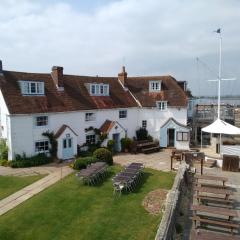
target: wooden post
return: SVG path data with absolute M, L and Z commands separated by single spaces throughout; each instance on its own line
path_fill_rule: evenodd
M 201 158 L 201 175 L 203 175 L 203 158 Z
M 173 170 L 173 157 L 171 155 L 171 170 Z

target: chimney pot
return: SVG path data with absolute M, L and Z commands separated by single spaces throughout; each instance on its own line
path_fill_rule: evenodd
M 64 86 L 63 75 L 63 67 L 57 66 L 53 66 L 52 69 L 51 75 L 54 82 L 59 90 L 63 90 Z

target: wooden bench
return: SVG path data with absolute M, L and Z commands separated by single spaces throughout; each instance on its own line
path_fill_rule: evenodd
M 233 206 L 234 200 L 232 199 L 226 199 L 217 197 L 203 196 L 200 195 L 196 196 L 196 197 L 199 203 L 200 201 L 204 203 L 205 202 L 209 203 L 210 202 L 220 204 L 226 205 L 230 208 L 234 207 Z
M 233 236 L 222 234 L 210 232 L 202 231 L 198 231 L 197 233 L 197 231 L 191 234 L 191 239 L 198 240 L 214 240 L 212 239 L 217 240 L 239 240 L 240 238 L 239 236 Z
M 230 228 L 231 232 L 232 235 L 233 233 L 233 229 L 239 229 L 240 225 L 231 221 L 225 220 L 226 221 L 221 220 L 213 219 L 206 218 L 202 216 L 194 216 L 190 218 L 195 222 L 195 228 L 197 228 L 197 222 L 211 225 L 219 226 L 225 228 Z
M 195 179 L 198 180 L 196 181 L 197 183 L 199 179 L 200 180 L 204 180 L 213 181 L 219 181 L 223 183 L 223 186 L 225 186 L 225 182 L 229 180 L 227 179 L 229 178 L 216 176 L 208 175 L 197 175 L 199 174 L 195 175 Z
M 225 195 L 225 199 L 229 199 L 229 196 L 232 195 L 233 195 L 233 191 L 229 189 L 212 188 L 210 187 L 195 187 L 196 192 L 197 190 L 197 195 L 198 197 L 199 193 L 216 194 L 214 195 Z

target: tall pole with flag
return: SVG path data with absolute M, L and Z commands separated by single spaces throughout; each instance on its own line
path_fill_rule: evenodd
M 221 94 L 221 79 L 222 63 L 222 42 L 221 29 L 219 29 L 221 28 L 217 29 L 216 33 L 219 34 L 219 64 L 218 81 L 218 107 L 217 118 L 220 119 L 220 104 L 221 102 L 220 103 L 221 96 L 220 98 Z

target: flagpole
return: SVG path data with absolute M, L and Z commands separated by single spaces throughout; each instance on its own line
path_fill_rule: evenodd
M 218 82 L 218 116 L 217 114 L 218 118 L 219 120 L 220 118 L 220 107 L 221 91 L 221 79 L 222 63 L 222 41 L 221 32 L 219 32 L 219 70 L 218 79 L 219 77 Z

